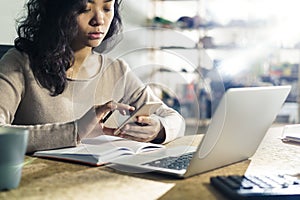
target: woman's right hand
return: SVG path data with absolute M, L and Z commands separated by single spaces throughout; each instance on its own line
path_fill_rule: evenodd
M 95 126 L 100 124 L 102 131 L 108 134 L 114 130 L 111 131 L 107 129 L 109 128 L 104 128 L 102 120 L 110 111 L 118 110 L 121 114 L 125 115 L 128 111 L 132 111 L 136 109 L 135 108 L 127 104 L 117 103 L 113 101 L 110 101 L 102 105 L 97 105 L 93 106 L 90 110 L 77 120 L 76 120 L 78 131 L 78 142 L 82 138 L 86 137 L 95 127 Z

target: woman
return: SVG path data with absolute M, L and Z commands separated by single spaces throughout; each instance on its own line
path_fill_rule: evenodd
M 110 110 L 118 110 L 122 113 L 133 110 L 146 101 L 160 101 L 149 88 L 144 86 L 139 79 L 134 76 L 124 61 L 120 60 L 111 60 L 104 55 L 93 52 L 94 48 L 99 46 L 104 41 L 108 41 L 121 31 L 121 20 L 119 12 L 120 1 L 115 0 L 29 0 L 27 4 L 28 15 L 18 23 L 18 37 L 15 41 L 15 47 L 7 52 L 0 61 L 0 122 L 1 126 L 15 126 L 28 128 L 30 131 L 27 152 L 39 150 L 64 147 L 77 145 L 81 138 L 106 134 L 111 135 L 116 127 L 110 122 L 103 124 L 101 120 Z M 136 123 L 129 124 L 123 128 L 120 137 L 146 142 L 166 143 L 182 135 L 184 131 L 184 121 L 180 115 L 172 109 L 163 104 L 152 116 L 139 116 Z M 148 126 L 139 126 L 138 123 L 146 124 Z M 120 98 L 123 103 L 116 103 Z

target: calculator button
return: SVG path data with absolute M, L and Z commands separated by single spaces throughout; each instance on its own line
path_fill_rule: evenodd
M 227 179 L 229 178 L 223 176 L 219 176 L 218 179 L 223 182 L 225 183 L 223 184 L 225 184 L 229 187 L 233 189 L 238 189 L 240 188 L 240 184 L 237 183 L 230 179 Z
M 233 180 L 240 185 L 241 188 L 246 189 L 252 189 L 253 187 L 253 183 L 252 183 L 244 177 L 243 176 L 231 175 L 232 176 L 228 176 L 228 178 Z

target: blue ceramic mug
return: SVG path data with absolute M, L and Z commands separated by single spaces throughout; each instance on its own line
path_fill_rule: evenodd
M 0 190 L 6 190 L 13 189 L 18 187 L 21 179 L 22 170 L 24 159 L 25 154 L 27 146 L 28 134 L 28 130 L 19 128 L 4 127 L 0 127 Z

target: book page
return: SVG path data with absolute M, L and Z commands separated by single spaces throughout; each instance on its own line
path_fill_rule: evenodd
M 151 151 L 156 150 L 160 148 L 164 148 L 164 145 L 143 142 L 139 142 L 118 137 L 114 136 L 103 135 L 93 138 L 87 138 L 82 140 L 82 143 L 86 145 L 86 144 L 100 146 L 98 145 L 105 147 L 103 148 L 107 148 L 109 147 L 114 149 L 118 149 L 122 148 L 130 150 L 134 153 L 139 153 Z M 94 147 L 88 147 L 97 150 L 97 147 L 93 148 Z M 91 151 L 94 152 L 94 150 Z
M 107 144 L 97 145 L 83 144 L 79 145 L 76 147 L 67 148 L 50 150 L 43 151 L 39 151 L 35 152 L 35 155 L 43 154 L 47 154 L 49 155 L 53 154 L 58 155 L 69 155 L 91 155 L 100 157 L 103 156 L 110 154 L 111 154 L 116 151 L 122 151 L 131 152 L 132 150 L 128 148 L 124 147 L 120 147 L 115 145 L 109 144 L 111 143 L 105 143 Z
M 119 141 L 114 141 L 113 144 L 119 147 L 126 147 L 128 149 L 132 150 L 132 152 L 136 153 L 136 154 L 144 152 L 152 151 L 157 150 L 165 147 L 164 146 L 164 145 L 149 143 L 140 142 L 129 140 L 117 140 Z
M 126 139 L 115 136 L 105 135 L 101 135 L 96 137 L 90 138 L 83 138 L 81 141 L 81 143 L 86 144 L 100 145 L 106 143 L 118 140 L 124 140 Z

